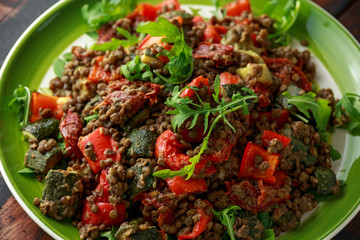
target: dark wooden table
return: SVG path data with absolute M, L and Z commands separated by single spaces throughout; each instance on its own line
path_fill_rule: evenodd
M 2 64 L 11 47 L 26 28 L 44 11 L 58 0 L 0 0 L 0 66 Z M 5 184 L 3 179 L 0 173 L 0 240 L 13 240 L 17 239 L 28 240 L 47 240 L 52 238 L 36 225 L 23 210 L 13 197 Z M 360 0 L 313 0 L 325 9 L 342 23 L 355 37 L 360 42 Z M 360 239 L 360 230 L 359 226 L 360 220 L 360 213 L 339 233 L 332 239 L 339 240 L 355 240 Z

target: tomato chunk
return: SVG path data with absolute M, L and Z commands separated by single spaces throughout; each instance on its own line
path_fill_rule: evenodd
M 208 79 L 203 77 L 204 76 L 199 76 L 191 81 L 187 86 L 188 87 L 195 87 L 202 88 L 205 84 L 207 87 L 207 93 L 210 94 L 210 90 L 209 86 Z M 192 89 L 185 89 L 185 90 L 181 92 L 180 97 L 188 97 L 190 98 L 194 96 L 195 94 L 194 90 Z
M 101 80 L 105 81 L 106 82 L 115 81 L 113 80 L 121 79 L 121 75 L 116 72 L 116 70 L 106 71 L 105 71 L 103 67 L 101 67 L 99 63 L 103 60 L 104 56 L 101 56 L 97 57 L 96 63 L 95 65 L 91 67 L 90 72 L 88 76 L 88 79 L 93 82 L 97 82 Z
M 238 75 L 234 75 L 228 72 L 224 72 L 220 74 L 220 85 L 231 84 L 236 84 L 240 82 L 241 80 L 241 79 Z
M 229 16 L 241 16 L 241 14 L 245 11 L 251 12 L 250 0 L 236 0 L 236 1 L 229 3 L 224 7 L 226 10 L 226 15 Z
M 96 205 L 97 205 L 98 209 L 96 213 L 92 212 L 91 208 L 92 204 L 85 200 L 83 209 L 81 222 L 85 224 L 91 224 L 99 226 L 99 225 L 104 224 L 107 226 L 119 226 L 125 221 L 126 213 L 125 205 L 123 204 L 116 204 L 115 206 L 112 204 L 104 202 L 98 202 L 92 203 Z M 110 213 L 112 210 L 116 210 L 117 214 L 117 218 L 112 218 L 110 217 Z
M 290 143 L 291 139 L 287 137 L 269 130 L 265 130 L 263 131 L 262 140 L 263 146 L 268 147 L 268 142 L 274 139 L 278 139 L 282 144 L 284 149 Z
M 171 178 L 167 178 L 166 181 L 171 191 L 176 195 L 184 194 L 188 194 L 198 192 L 203 192 L 207 190 L 206 180 L 204 179 L 193 179 L 185 180 L 185 178 L 180 176 L 178 176 Z
M 220 34 L 216 31 L 216 28 L 212 25 L 209 24 L 205 29 L 204 34 L 202 40 L 202 41 L 207 42 L 216 43 L 220 43 L 222 38 L 221 38 Z
M 193 239 L 199 236 L 202 232 L 206 230 L 208 224 L 211 220 L 213 216 L 212 214 L 207 214 L 204 209 L 200 208 L 196 208 L 197 214 L 201 215 L 199 220 L 194 226 L 192 231 L 186 234 L 180 235 L 178 237 L 179 240 L 186 239 Z M 206 201 L 208 205 L 212 207 L 210 203 L 207 201 Z
M 35 91 L 32 94 L 31 102 L 30 105 L 31 115 L 29 120 L 32 122 L 39 120 L 43 118 L 40 114 L 40 110 L 46 109 L 50 109 L 51 110 L 50 114 L 51 115 L 46 117 L 52 117 L 57 119 L 60 120 L 63 114 L 62 107 L 71 97 L 54 97 L 56 96 L 42 94 Z
M 105 131 L 103 127 L 97 129 L 88 135 L 84 137 L 80 137 L 78 144 L 79 148 L 85 157 L 90 166 L 95 173 L 99 172 L 102 168 L 100 165 L 100 161 L 105 160 L 108 158 L 112 158 L 114 162 L 119 162 L 121 159 L 121 155 L 117 152 L 118 148 L 117 149 L 116 142 L 112 139 L 111 135 L 107 135 L 103 132 Z M 104 151 L 108 149 L 113 150 L 113 153 L 108 155 Z M 93 149 L 91 150 L 87 150 L 88 148 Z M 92 154 L 93 151 L 95 155 Z
M 238 176 L 241 178 L 249 177 L 250 178 L 262 180 L 267 181 L 271 183 L 275 183 L 275 177 L 272 177 L 279 162 L 279 158 L 277 155 L 269 153 L 260 146 L 254 143 L 249 142 L 246 147 L 242 159 L 240 169 Z M 260 158 L 260 162 L 267 162 L 268 166 L 265 170 L 260 170 L 256 165 L 256 158 Z
M 62 120 L 59 126 L 60 131 L 65 141 L 66 146 L 66 150 L 69 155 L 72 159 L 75 158 L 82 158 L 82 154 L 77 145 L 79 137 L 81 136 L 81 134 L 83 126 L 83 122 L 82 120 L 77 113 L 74 113 L 70 110 L 69 110 L 65 119 Z

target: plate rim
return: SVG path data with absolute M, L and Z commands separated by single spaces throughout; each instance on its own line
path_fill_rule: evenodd
M 2 85 L 4 80 L 2 78 L 8 64 L 12 59 L 18 48 L 20 46 L 24 43 L 31 34 L 31 33 L 37 29 L 37 25 L 39 25 L 53 15 L 55 12 L 69 4 L 75 0 L 60 0 L 52 5 L 32 22 L 20 36 L 16 41 L 8 53 L 1 67 L 0 72 L 0 88 Z M 6 171 L 2 161 L 4 157 L 1 148 L 0 150 L 0 172 L 7 186 L 16 200 L 29 217 L 42 229 L 54 239 L 61 240 L 62 238 L 47 226 L 40 220 L 37 217 L 28 206 L 24 203 L 23 199 L 13 186 Z M 314 2 L 310 0 L 300 0 L 300 1 L 309 3 L 311 5 L 338 25 L 345 35 L 350 38 L 355 45 L 360 49 L 360 44 L 347 28 L 337 19 L 324 9 Z M 338 222 L 338 224 L 332 231 L 328 232 L 324 239 L 331 239 L 339 233 L 360 211 L 360 201 L 357 206 L 348 212 L 352 212 L 342 222 Z

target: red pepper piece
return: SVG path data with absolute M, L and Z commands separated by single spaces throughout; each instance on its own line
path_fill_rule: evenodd
M 50 109 L 52 114 L 49 116 L 57 119 L 60 120 L 64 112 L 62 110 L 62 106 L 72 97 L 54 97 L 56 96 L 42 94 L 35 91 L 32 94 L 30 106 L 31 114 L 29 121 L 32 122 L 39 120 L 43 118 L 40 114 L 40 110 L 43 109 Z
M 85 157 L 90 166 L 94 172 L 95 173 L 99 172 L 102 168 L 100 165 L 100 161 L 102 160 L 106 160 L 108 158 L 112 158 L 114 162 L 119 162 L 121 159 L 121 155 L 117 152 L 118 148 L 117 149 L 116 142 L 112 139 L 111 135 L 106 135 L 103 133 L 105 128 L 101 127 L 84 137 L 80 137 L 78 144 L 78 146 L 81 151 Z M 86 145 L 89 145 L 87 144 L 91 144 L 96 156 L 95 160 L 93 161 L 87 157 L 84 153 L 85 153 Z M 114 154 L 109 156 L 104 154 L 105 150 L 108 150 L 106 149 L 111 149 L 116 153 Z
M 240 169 L 238 176 L 241 178 L 247 177 L 260 180 L 265 180 L 275 183 L 275 178 L 272 178 L 276 168 L 279 162 L 279 157 L 273 154 L 271 154 L 255 143 L 249 142 L 246 147 L 242 159 Z M 255 167 L 255 157 L 261 156 L 262 161 L 266 161 L 269 165 L 266 170 L 262 171 Z
M 256 40 L 257 36 L 257 34 L 253 33 L 251 33 L 251 37 L 253 45 L 258 48 L 261 48 L 261 44 Z
M 183 128 L 181 129 L 181 133 L 183 137 L 183 138 L 186 142 L 193 143 L 198 143 L 202 142 L 202 141 L 205 137 L 207 133 L 204 133 L 204 128 L 202 127 L 195 127 L 192 129 Z
M 284 189 L 280 189 L 275 187 L 271 185 L 264 185 L 262 180 L 257 180 L 257 187 L 253 185 L 247 181 L 243 181 L 239 183 L 231 182 L 225 182 L 228 194 L 231 201 L 235 204 L 246 210 L 256 213 L 265 211 L 275 204 L 282 202 L 291 197 L 287 191 L 283 196 Z
M 220 74 L 220 83 L 221 85 L 230 84 L 236 84 L 240 82 L 241 80 L 241 79 L 238 75 L 234 75 L 228 72 L 224 72 Z
M 214 25 L 214 29 L 215 28 L 217 33 L 221 35 L 224 34 L 226 34 L 228 30 L 227 28 L 221 25 Z
M 275 179 L 275 187 L 281 188 L 279 187 L 281 187 L 285 184 L 285 180 L 288 176 L 284 171 L 278 170 L 279 171 L 275 171 L 274 175 Z
M 190 87 L 196 87 L 201 88 L 205 86 L 203 85 L 206 85 L 208 90 L 207 89 L 207 93 L 210 95 L 211 94 L 209 86 L 208 79 L 203 77 L 204 76 L 198 76 L 198 77 L 192 80 L 187 86 Z M 181 92 L 180 97 L 188 97 L 190 98 L 194 96 L 195 95 L 194 90 L 190 89 L 185 89 L 185 90 Z
M 83 126 L 83 122 L 82 120 L 77 113 L 74 113 L 70 110 L 69 110 L 65 119 L 62 120 L 59 126 L 60 131 L 65 141 L 66 146 L 66 150 L 69 155 L 72 159 L 81 159 L 83 155 L 82 154 L 77 145 L 79 137 L 81 136 Z
M 192 20 L 192 22 L 193 22 L 195 26 L 205 24 L 205 19 L 204 21 L 203 17 L 199 16 L 194 16 Z
M 172 192 L 176 195 L 184 194 L 188 194 L 198 192 L 205 192 L 207 189 L 206 180 L 204 179 L 193 179 L 185 180 L 185 178 L 178 176 L 174 177 L 165 179 L 171 191 Z
M 277 125 L 277 129 L 281 129 L 284 125 L 284 124 L 288 122 L 288 119 L 290 114 L 288 110 L 284 109 L 281 112 L 280 116 L 276 117 L 273 116 L 272 111 L 266 112 L 261 112 L 257 115 L 259 116 L 255 118 L 250 114 L 250 115 L 249 119 L 250 123 L 254 123 L 260 119 L 264 116 L 266 116 L 268 122 L 276 121 Z
M 225 45 L 217 43 L 216 43 L 203 42 L 199 43 L 198 48 L 194 49 L 193 54 L 193 58 L 196 59 L 211 59 L 218 65 L 228 65 L 232 64 L 232 62 L 227 60 L 223 56 L 228 56 L 232 57 L 233 53 L 233 47 L 229 45 Z
M 251 8 L 249 0 L 238 0 L 233 2 L 226 4 L 224 8 L 225 10 L 226 8 L 226 15 L 229 16 L 241 16 L 243 11 L 246 11 L 251 12 Z
M 200 217 L 199 221 L 194 225 L 192 232 L 186 233 L 188 234 L 179 235 L 178 238 L 179 240 L 188 239 L 193 239 L 199 236 L 202 232 L 206 230 L 208 224 L 211 220 L 213 216 L 212 214 L 210 215 L 207 214 L 203 208 L 197 208 L 196 210 Z M 210 206 L 212 205 L 207 201 L 206 201 L 209 207 Z
M 220 43 L 222 38 L 221 37 L 219 33 L 217 32 L 216 28 L 212 25 L 208 24 L 205 29 L 204 34 L 202 38 L 202 41 L 206 42 L 215 43 Z
M 144 17 L 148 20 L 151 21 L 155 21 L 157 17 L 157 8 L 151 4 L 141 3 L 140 4 L 139 3 L 134 11 L 134 13 L 138 13 L 140 15 Z
M 300 87 L 306 91 L 311 91 L 312 89 L 312 83 L 310 82 L 309 81 L 304 73 L 299 67 L 295 65 L 289 60 L 285 58 L 271 58 L 263 57 L 264 60 L 269 69 L 275 73 L 273 74 L 283 80 L 283 84 L 288 85 L 295 84 L 297 83 L 292 80 L 292 75 L 297 74 L 300 78 Z M 288 68 L 290 67 L 292 71 L 289 75 L 287 68 Z
M 271 102 L 272 95 L 271 91 L 267 88 L 258 84 L 258 85 L 255 86 L 251 88 L 255 93 L 258 93 L 259 97 L 258 102 L 259 106 L 263 108 L 267 107 Z
M 116 70 L 106 71 L 105 71 L 103 67 L 101 67 L 99 63 L 103 60 L 104 56 L 100 56 L 98 57 L 97 58 L 96 63 L 95 65 L 91 67 L 88 77 L 89 80 L 96 83 L 101 80 L 108 82 L 116 80 L 121 79 L 121 75 L 116 72 Z
M 276 133 L 272 131 L 266 130 L 263 131 L 262 140 L 263 146 L 267 147 L 269 146 L 268 143 L 270 140 L 277 139 L 282 143 L 284 149 L 290 143 L 291 139 L 283 135 Z
M 167 10 L 168 11 L 179 10 L 180 8 L 180 4 L 178 0 L 166 0 L 156 6 L 156 8 L 160 11 L 162 11 L 165 7 Z
M 121 225 L 125 220 L 126 214 L 125 204 L 116 204 L 115 206 L 112 204 L 104 202 L 98 202 L 92 203 L 97 205 L 98 209 L 96 213 L 92 212 L 91 208 L 92 204 L 85 200 L 84 201 L 84 205 L 83 209 L 81 222 L 85 224 L 92 224 L 98 226 L 102 224 L 104 224 L 107 226 L 117 226 Z M 116 210 L 117 214 L 117 218 L 111 218 L 109 215 L 112 210 Z
M 101 173 L 98 185 L 96 186 L 95 191 L 97 193 L 102 193 L 101 197 L 99 194 L 95 199 L 95 202 L 109 202 L 109 195 L 110 197 L 109 191 L 110 185 L 106 178 L 107 172 L 108 174 L 108 169 L 103 169 L 101 172 Z

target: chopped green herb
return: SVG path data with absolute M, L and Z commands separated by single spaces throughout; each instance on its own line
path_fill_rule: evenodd
M 102 0 L 101 2 L 97 2 L 91 9 L 88 4 L 84 5 L 81 10 L 83 18 L 86 22 L 91 30 L 94 31 L 98 29 L 102 25 L 109 21 L 114 20 L 125 17 L 134 10 L 137 5 L 137 0 L 131 0 L 133 1 L 125 0 Z
M 106 238 L 108 240 L 118 240 L 115 237 L 115 235 L 118 229 L 118 227 L 116 227 L 112 226 L 111 230 L 109 231 L 104 232 L 100 234 L 101 239 L 102 238 Z
M 54 73 L 55 73 L 57 77 L 61 78 L 64 70 L 64 68 L 66 64 L 66 63 L 63 59 L 57 58 L 56 58 L 53 63 L 53 67 Z
M 331 109 L 329 105 L 328 107 L 329 101 L 324 99 L 321 99 L 315 100 L 316 94 L 312 92 L 309 92 L 303 95 L 299 96 L 291 96 L 289 92 L 287 91 L 281 94 L 287 98 L 287 103 L 290 105 L 296 106 L 299 111 L 304 114 L 307 119 L 310 119 L 309 109 L 311 111 L 317 124 L 317 129 L 321 132 L 325 131 L 326 128 L 328 123 L 331 112 Z
M 27 124 L 29 119 L 30 113 L 31 92 L 28 87 L 22 86 L 20 84 L 18 88 L 14 90 L 14 98 L 9 102 L 8 106 L 9 108 L 17 113 L 17 118 L 20 126 L 22 127 Z
M 337 160 L 341 158 L 341 154 L 336 150 L 332 147 L 334 146 L 330 146 L 330 155 L 333 160 Z
M 121 72 L 124 76 L 127 79 L 131 81 L 136 80 L 151 81 L 155 80 L 153 78 L 153 74 L 150 69 L 150 66 L 140 61 L 140 59 L 139 55 L 136 55 L 136 57 L 125 65 L 121 66 Z
M 90 115 L 88 116 L 84 118 L 84 119 L 87 123 L 94 119 L 97 119 L 99 117 L 98 113 L 94 113 L 96 114 Z
M 94 31 L 92 32 L 86 32 L 86 36 L 87 35 L 96 41 L 98 38 L 98 33 Z
M 263 225 L 265 229 L 271 228 L 273 223 L 270 216 L 269 212 L 261 212 L 257 214 L 257 216 L 259 220 Z
M 346 114 L 350 119 L 350 122 L 341 127 L 347 130 L 352 134 L 355 135 L 360 135 L 360 95 L 355 94 L 351 93 L 347 93 L 339 100 L 335 107 L 335 115 L 340 118 L 342 114 Z
M 263 240 L 274 240 L 275 238 L 274 229 L 265 229 L 263 233 Z
M 32 169 L 26 167 L 18 171 L 18 173 L 23 174 L 32 174 L 36 172 Z
M 62 56 L 65 60 L 65 61 L 69 62 L 68 61 L 72 60 L 73 56 L 71 52 L 68 52 L 62 55 Z
M 117 49 L 121 46 L 125 48 L 136 44 L 140 41 L 139 40 L 135 35 L 131 35 L 131 33 L 126 30 L 122 28 L 117 28 L 117 31 L 126 38 L 126 40 L 122 40 L 114 38 L 111 39 L 111 42 L 106 42 L 99 45 L 98 44 L 94 44 L 92 47 L 93 50 L 97 50 L 104 51 L 104 52 L 108 50 L 112 51 Z
M 154 176 L 162 178 L 167 178 L 177 176 L 182 176 L 187 175 L 187 180 L 191 177 L 195 169 L 195 165 L 199 162 L 201 156 L 207 148 L 210 136 L 216 125 L 221 119 L 234 130 L 233 126 L 227 121 L 226 116 L 229 113 L 243 108 L 244 114 L 249 114 L 248 103 L 250 101 L 257 102 L 257 97 L 254 92 L 246 88 L 241 89 L 249 95 L 243 96 L 239 93 L 232 95 L 232 101 L 227 103 L 223 97 L 221 101 L 217 98 L 213 98 L 219 105 L 216 107 L 212 108 L 209 103 L 204 103 L 197 94 L 196 94 L 201 105 L 195 103 L 187 97 L 184 98 L 180 97 L 181 92 L 190 87 L 186 87 L 180 91 L 178 85 L 173 89 L 172 97 L 166 100 L 165 104 L 175 109 L 166 113 L 175 115 L 171 121 L 174 131 L 184 123 L 187 119 L 191 118 L 193 119 L 191 124 L 190 129 L 194 127 L 199 116 L 204 114 L 204 133 L 208 130 L 209 116 L 212 114 L 217 113 L 218 115 L 213 122 L 206 136 L 203 140 L 199 153 L 193 157 L 189 159 L 190 164 L 186 166 L 178 171 L 172 171 L 168 169 L 161 170 L 153 173 Z M 220 88 L 220 81 L 215 81 L 218 86 L 214 86 L 215 91 L 218 92 Z M 196 90 L 193 86 L 189 88 Z
M 231 206 L 219 212 L 215 211 L 214 209 L 212 210 L 214 215 L 218 218 L 223 225 L 227 227 L 227 233 L 231 240 L 236 240 L 233 229 L 233 225 L 234 225 L 237 213 L 237 211 L 241 210 L 241 208 L 239 206 L 235 205 L 233 206 Z
M 200 11 L 202 10 L 200 9 L 198 9 L 190 7 L 190 9 L 192 13 L 192 15 L 197 16 L 198 16 Z

